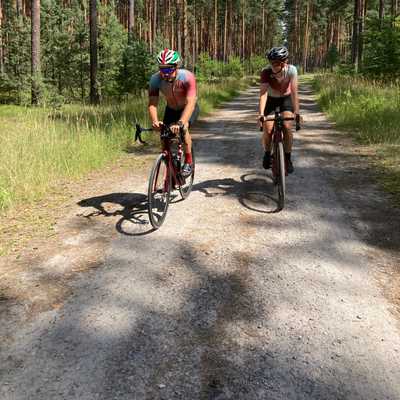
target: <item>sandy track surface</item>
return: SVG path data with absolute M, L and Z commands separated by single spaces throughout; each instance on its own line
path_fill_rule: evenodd
M 261 169 L 260 134 L 255 125 L 258 91 L 251 89 L 202 122 L 194 132 L 197 166 L 195 185 L 189 199 L 171 204 L 166 221 L 160 230 L 151 233 L 145 209 L 146 180 L 142 173 L 115 185 L 115 191 L 79 201 L 80 211 L 72 214 L 66 223 L 74 233 L 64 239 L 65 252 L 41 263 L 35 272 L 56 277 L 74 270 L 73 258 L 89 251 L 97 261 L 96 268 L 76 275 L 69 282 L 65 302 L 36 316 L 13 331 L 0 353 L 0 398 L 4 400 L 29 399 L 215 399 L 400 399 L 400 333 L 394 298 L 399 256 L 400 215 L 371 183 L 367 167 L 362 159 L 317 109 L 311 93 L 303 88 L 300 101 L 307 126 L 296 135 L 294 158 L 295 173 L 287 179 L 287 203 L 283 212 L 277 212 L 277 194 L 271 182 L 270 173 Z

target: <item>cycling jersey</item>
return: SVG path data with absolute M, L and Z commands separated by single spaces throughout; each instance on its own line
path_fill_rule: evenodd
M 158 97 L 160 91 L 165 96 L 168 107 L 175 110 L 180 110 L 184 108 L 187 102 L 187 97 L 196 97 L 196 82 L 194 74 L 187 70 L 178 68 L 176 78 L 171 83 L 162 79 L 159 72 L 158 72 L 151 76 L 149 87 L 149 96 L 154 97 Z
M 282 69 L 281 73 L 274 74 L 271 66 L 268 67 L 262 70 L 261 75 L 261 84 L 267 84 L 267 88 L 268 96 L 278 98 L 287 96 L 291 94 L 291 86 L 290 84 L 292 79 L 297 76 L 297 68 L 293 65 L 287 65 Z

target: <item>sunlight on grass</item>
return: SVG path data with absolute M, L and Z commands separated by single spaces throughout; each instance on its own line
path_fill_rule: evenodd
M 353 77 L 333 74 L 315 75 L 312 83 L 318 94 L 319 104 L 332 120 L 336 122 L 338 128 L 348 131 L 359 143 L 373 147 L 377 156 L 375 164 L 380 174 L 380 182 L 386 190 L 395 195 L 396 201 L 400 205 L 400 84 L 393 83 L 373 81 L 358 77 Z
M 88 105 L 65 105 L 61 109 L 35 108 L 12 106 L 0 106 L 0 210 L 22 202 L 28 203 L 44 196 L 51 186 L 60 178 L 76 178 L 92 170 L 99 168 L 121 156 L 127 147 L 131 148 L 134 131 L 133 125 L 135 121 L 145 126 L 149 125 L 147 114 L 147 95 L 144 91 L 141 96 L 131 97 L 117 103 L 106 103 L 96 107 Z M 199 102 L 203 114 L 211 111 L 222 102 L 229 100 L 237 94 L 240 89 L 246 86 L 246 81 L 228 80 L 215 84 L 200 84 L 199 89 Z M 148 135 L 146 139 L 154 146 L 158 145 L 158 137 Z M 161 119 L 163 105 L 160 103 L 160 117 Z
M 400 143 L 400 85 L 371 81 L 365 79 L 331 74 L 320 76 L 316 76 L 314 80 L 314 87 L 318 92 L 320 105 L 335 121 L 338 127 L 350 130 L 361 143 L 366 144 L 388 143 L 393 144 Z

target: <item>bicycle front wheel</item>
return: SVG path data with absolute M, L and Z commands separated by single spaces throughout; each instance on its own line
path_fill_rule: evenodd
M 279 211 L 283 209 L 285 201 L 285 175 L 286 177 L 285 161 L 283 143 L 279 142 L 276 149 L 277 165 L 276 163 L 277 170 L 277 174 L 278 198 L 278 203 Z
M 160 154 L 156 160 L 151 171 L 148 189 L 148 206 L 149 218 L 153 228 L 157 229 L 161 226 L 165 219 L 170 200 L 171 184 L 171 176 L 167 161 L 164 155 Z
M 186 199 L 189 195 L 192 189 L 194 179 L 195 169 L 195 158 L 193 148 L 192 146 L 192 174 L 188 177 L 185 179 L 185 183 L 179 187 L 179 190 L 182 197 L 182 199 Z

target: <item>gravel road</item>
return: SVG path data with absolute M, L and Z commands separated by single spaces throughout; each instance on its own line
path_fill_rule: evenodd
M 295 173 L 287 178 L 287 204 L 283 211 L 277 213 L 277 194 L 271 182 L 270 173 L 261 169 L 260 133 L 256 126 L 257 90 L 252 88 L 211 116 L 201 121 L 194 132 L 197 166 L 195 185 L 189 198 L 182 202 L 176 198 L 161 229 L 151 233 L 145 212 L 146 174 L 137 173 L 127 181 L 116 184 L 115 192 L 83 200 L 78 208 L 86 213 L 72 216 L 77 224 L 85 217 L 100 220 L 110 216 L 112 223 L 103 227 L 114 232 L 106 247 L 95 250 L 104 253 L 104 261 L 94 269 L 79 274 L 70 285 L 69 296 L 61 306 L 41 313 L 13 333 L 13 338 L 0 352 L 0 400 L 183 399 L 187 400 L 260 399 L 357 399 L 400 400 L 400 331 L 396 307 L 385 292 L 393 266 L 399 265 L 399 212 L 391 210 L 386 198 L 366 178 L 367 168 L 342 137 L 318 110 L 308 88 L 301 90 L 301 107 L 306 121 L 305 128 L 296 135 L 294 157 Z M 65 240 L 78 253 L 91 244 L 89 229 Z M 61 257 L 46 265 L 62 274 L 69 260 Z M 106 203 L 120 210 L 113 215 L 105 211 Z

